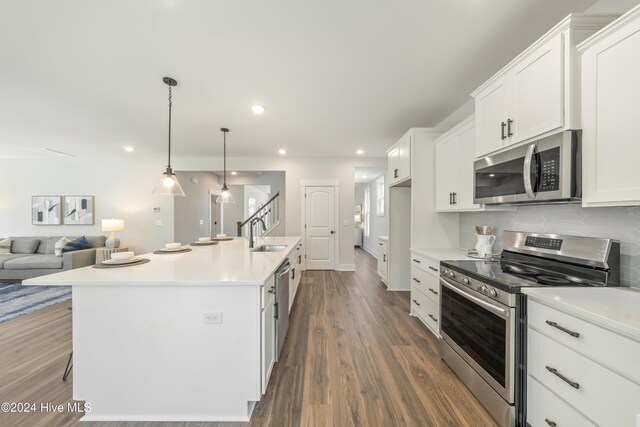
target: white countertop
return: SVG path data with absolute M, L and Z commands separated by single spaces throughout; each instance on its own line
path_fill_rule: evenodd
M 239 285 L 261 285 L 295 249 L 301 237 L 273 237 L 257 238 L 256 247 L 265 244 L 283 244 L 288 246 L 281 252 L 250 252 L 248 239 L 239 237 L 210 246 L 187 246 L 193 251 L 181 253 L 156 255 L 152 253 L 141 255 L 151 261 L 148 263 L 129 267 L 110 269 L 96 269 L 89 267 L 75 269 L 23 281 L 23 285 L 83 285 L 120 284 L 124 285 L 137 284 L 172 285 L 178 283 L 212 285 L 225 285 L 231 283 Z
M 478 258 L 474 258 L 467 256 L 467 249 L 453 248 L 421 248 L 410 248 L 411 252 L 431 259 L 436 261 L 451 260 L 471 260 L 478 261 Z
M 636 340 L 640 341 L 640 289 L 621 287 L 608 287 L 604 288 L 584 287 L 573 288 L 552 287 L 548 288 L 527 288 L 522 290 L 530 298 L 563 311 L 622 334 Z
M 378 239 L 384 241 L 388 241 L 388 236 L 377 236 Z

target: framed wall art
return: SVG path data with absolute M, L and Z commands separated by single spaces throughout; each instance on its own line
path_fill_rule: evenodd
M 65 196 L 64 199 L 63 222 L 66 225 L 94 225 L 94 196 Z
M 57 225 L 61 224 L 62 202 L 62 196 L 32 196 L 32 225 Z

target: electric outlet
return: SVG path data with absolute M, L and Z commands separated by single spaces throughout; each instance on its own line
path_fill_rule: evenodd
M 204 220 L 199 220 L 199 224 L 202 225 L 204 225 Z
M 155 220 L 154 224 L 156 225 L 154 226 L 162 226 L 163 224 L 162 220 Z
M 221 324 L 223 323 L 222 312 L 204 312 L 203 315 L 203 323 L 206 324 Z

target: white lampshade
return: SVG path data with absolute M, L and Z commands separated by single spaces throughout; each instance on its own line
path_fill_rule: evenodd
M 120 219 L 103 219 L 102 222 L 102 231 L 107 232 L 111 232 L 120 231 L 124 230 L 124 220 Z

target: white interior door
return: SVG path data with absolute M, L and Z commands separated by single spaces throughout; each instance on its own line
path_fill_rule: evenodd
M 335 270 L 335 210 L 334 206 L 335 188 L 328 186 L 307 186 L 305 189 L 305 235 L 306 257 L 306 269 L 311 270 Z

